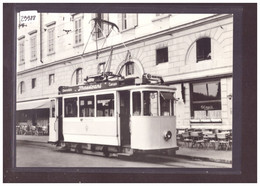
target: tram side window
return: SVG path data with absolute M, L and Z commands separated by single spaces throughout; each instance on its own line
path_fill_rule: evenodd
M 86 97 L 82 97 L 78 98 L 81 100 L 79 100 L 80 106 L 80 117 L 94 117 L 94 96 L 88 96 Z
M 144 101 L 143 105 L 144 107 L 144 111 L 143 109 L 144 116 L 158 116 L 158 93 L 155 91 L 145 91 L 144 93 L 143 91 Z
M 133 115 L 136 116 L 140 116 L 141 112 L 141 93 L 139 92 L 133 92 Z
M 77 98 L 68 98 L 66 99 L 65 100 L 65 117 L 77 117 Z
M 173 116 L 173 93 L 167 92 L 161 92 L 160 96 L 161 116 Z
M 114 116 L 114 94 L 108 94 L 104 95 L 97 95 L 96 100 L 97 98 L 97 117 L 110 117 Z

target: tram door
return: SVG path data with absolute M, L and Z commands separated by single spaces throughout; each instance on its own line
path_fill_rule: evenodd
M 58 124 L 57 109 L 56 111 L 57 107 L 57 99 L 52 99 L 50 102 L 50 106 L 49 123 L 49 142 L 57 142 L 58 140 Z
M 120 127 L 121 145 L 123 146 L 130 145 L 130 125 L 129 127 L 130 121 L 130 92 L 128 91 L 123 91 L 121 92 L 120 93 Z
M 58 139 L 59 141 L 63 140 L 62 141 L 64 140 L 63 133 L 63 123 L 62 119 L 63 119 L 62 115 L 63 107 L 62 102 L 62 98 L 60 98 L 62 97 L 58 98 L 58 112 L 57 110 L 58 118 Z
M 62 129 L 62 98 L 51 99 L 50 110 L 49 127 L 49 142 L 57 142 L 61 140 L 63 140 Z

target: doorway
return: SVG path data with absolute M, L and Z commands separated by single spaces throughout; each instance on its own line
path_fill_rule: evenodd
M 58 141 L 62 141 L 64 140 L 63 133 L 63 125 L 62 118 L 63 120 L 62 115 L 62 109 L 63 111 L 62 102 L 62 98 L 58 98 Z
M 129 127 L 130 121 L 130 92 L 128 91 L 121 91 L 120 93 L 119 91 L 120 99 L 120 128 L 121 144 L 122 146 L 126 146 L 130 145 L 130 125 Z

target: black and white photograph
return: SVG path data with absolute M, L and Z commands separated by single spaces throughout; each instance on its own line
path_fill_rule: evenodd
M 234 63 L 242 63 L 242 59 L 235 56 L 240 49 L 235 45 L 242 41 L 241 36 L 241 18 L 239 9 L 229 11 L 206 11 L 194 12 L 159 10 L 153 12 L 109 10 L 101 11 L 97 8 L 90 11 L 70 9 L 64 11 L 28 9 L 20 9 L 15 12 L 15 86 L 14 140 L 13 166 L 18 170 L 63 170 L 70 169 L 85 170 L 108 169 L 125 171 L 134 170 L 154 170 L 191 172 L 195 170 L 205 173 L 221 171 L 231 175 L 239 166 L 240 160 L 241 124 L 241 115 L 234 115 L 234 97 L 240 92 L 234 89 L 235 75 Z

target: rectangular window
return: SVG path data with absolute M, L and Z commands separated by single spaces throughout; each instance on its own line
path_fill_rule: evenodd
M 143 94 L 143 105 L 144 111 L 143 109 L 144 116 L 158 116 L 158 95 L 157 91 L 144 91 Z
M 33 78 L 32 81 L 32 88 L 33 90 L 36 86 L 36 78 Z
M 82 19 L 78 18 L 80 19 L 75 19 L 74 23 L 75 33 L 75 45 L 82 43 Z
M 98 64 L 98 68 L 97 73 L 100 74 L 104 72 L 105 66 L 105 62 L 100 63 Z
M 54 28 L 52 28 L 48 30 L 48 52 L 49 54 L 54 53 L 55 48 L 54 47 L 55 38 L 54 37 Z
M 97 95 L 96 100 L 97 98 L 96 104 L 97 102 L 97 117 L 110 117 L 114 116 L 114 94 L 108 94 L 104 95 Z
M 50 74 L 49 77 L 49 85 L 50 85 L 54 84 L 55 80 L 55 78 L 54 74 Z
M 103 37 L 104 25 L 102 21 L 100 21 L 104 19 L 104 14 L 100 13 L 96 13 L 97 22 L 96 29 L 97 38 L 99 38 Z
M 158 49 L 156 51 L 156 64 L 159 65 L 157 64 L 168 62 L 168 47 L 164 48 Z
M 86 97 L 81 97 L 79 98 L 80 108 L 80 117 L 94 117 L 94 96 L 88 96 Z
M 137 27 L 137 19 L 138 21 L 137 16 L 139 14 L 124 14 L 126 13 L 122 14 L 122 19 L 121 17 L 122 21 L 122 30 L 130 29 L 135 27 L 136 25 Z
M 65 102 L 65 117 L 77 117 L 77 98 L 66 98 L 64 102 Z
M 95 19 L 95 23 L 93 20 L 93 26 L 95 26 L 95 31 L 93 33 L 93 38 L 94 40 L 105 37 L 108 35 L 109 31 L 109 24 L 105 21 L 109 21 L 109 14 L 107 13 L 96 13 L 91 15 L 93 16 L 93 19 Z
M 221 117 L 221 92 L 220 81 L 211 81 L 207 82 L 193 83 L 191 85 L 191 114 L 192 118 L 199 119 L 220 119 Z
M 20 94 L 23 94 L 25 91 L 25 84 L 24 81 L 20 82 L 19 86 L 20 84 L 19 89 Z
M 133 75 L 134 73 L 134 63 L 133 62 L 129 62 L 127 63 L 126 64 L 126 76 Z
M 173 116 L 174 114 L 174 109 L 173 104 L 174 100 L 173 93 L 169 92 L 161 92 L 160 95 L 160 106 L 161 116 Z
M 133 115 L 136 116 L 140 116 L 141 114 L 141 93 L 139 92 L 133 92 Z
M 24 64 L 25 60 L 24 56 L 25 58 L 24 51 L 24 40 L 23 40 L 19 42 L 19 58 L 20 56 L 19 60 L 20 64 Z
M 36 46 L 36 36 L 32 36 L 30 39 L 31 49 L 31 60 L 35 60 L 36 58 L 37 53 Z
M 203 38 L 198 40 L 197 40 L 196 44 L 197 54 L 197 62 L 204 60 L 211 59 L 211 39 L 209 38 Z

